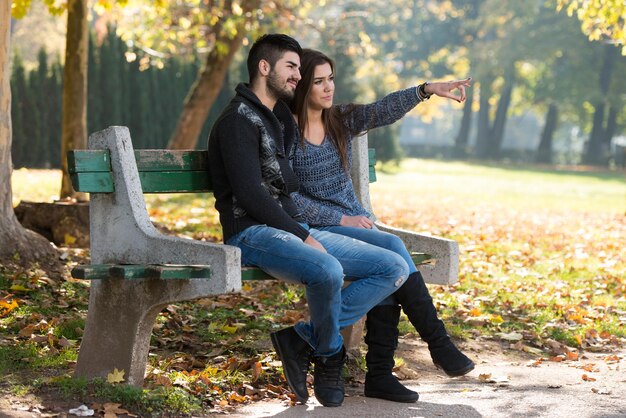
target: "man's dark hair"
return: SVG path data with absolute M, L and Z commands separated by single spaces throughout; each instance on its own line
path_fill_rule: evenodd
M 251 83 L 255 80 L 258 75 L 258 65 L 261 60 L 266 60 L 273 67 L 277 61 L 281 58 L 284 53 L 288 51 L 294 52 L 301 56 L 302 49 L 299 43 L 292 37 L 282 34 L 266 34 L 257 39 L 253 45 L 248 55 L 247 64 L 249 79 Z

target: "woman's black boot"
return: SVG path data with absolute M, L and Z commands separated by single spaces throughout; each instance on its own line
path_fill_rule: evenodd
M 368 349 L 366 356 L 367 369 L 364 392 L 365 396 L 384 399 L 397 402 L 417 402 L 419 394 L 403 386 L 392 373 L 394 365 L 394 353 L 397 347 L 399 331 L 398 327 L 400 312 L 400 307 L 396 305 L 383 305 L 372 308 L 367 314 L 366 325 L 367 332 L 365 338 Z
M 400 304 L 404 312 L 421 337 L 427 344 L 434 364 L 449 376 L 454 377 L 463 376 L 475 368 L 474 363 L 457 348 L 451 340 L 442 321 L 438 317 L 434 304 L 420 272 L 410 274 L 407 280 L 393 295 Z

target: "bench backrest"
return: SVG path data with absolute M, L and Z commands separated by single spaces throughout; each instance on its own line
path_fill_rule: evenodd
M 211 192 L 212 188 L 208 171 L 208 154 L 206 150 L 178 150 L 142 149 L 134 151 L 135 158 L 142 188 L 144 193 L 178 193 Z M 96 193 L 113 193 L 115 189 L 111 166 L 111 159 L 109 150 L 73 150 L 68 152 L 68 167 L 74 189 L 79 192 Z M 375 163 L 375 149 L 369 149 L 369 182 L 376 182 Z

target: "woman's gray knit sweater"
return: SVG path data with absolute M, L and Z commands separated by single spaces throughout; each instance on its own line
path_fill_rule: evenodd
M 356 197 L 349 171 L 345 171 L 341 164 L 339 153 L 327 137 L 320 145 L 314 145 L 307 142 L 295 146 L 290 159 L 292 167 L 300 182 L 300 190 L 291 195 L 300 210 L 300 214 L 310 226 L 324 226 L 339 225 L 343 215 L 354 216 L 361 215 L 371 217 L 370 213 L 364 209 Z M 420 102 L 416 87 L 395 92 L 374 103 L 357 107 L 344 122 L 352 132 L 364 132 L 374 128 L 391 124 L 400 119 Z M 347 139 L 349 164 L 351 164 L 352 135 Z

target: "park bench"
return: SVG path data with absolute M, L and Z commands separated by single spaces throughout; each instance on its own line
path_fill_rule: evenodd
M 150 221 L 143 193 L 211 192 L 207 151 L 134 150 L 127 127 L 110 127 L 89 136 L 89 150 L 73 150 L 68 153 L 69 171 L 75 191 L 90 193 L 90 236 L 91 264 L 74 267 L 72 277 L 91 281 L 87 320 L 78 358 L 75 375 L 86 378 L 105 377 L 115 369 L 124 370 L 127 384 L 142 386 L 148 355 L 151 332 L 157 316 L 168 304 L 239 291 L 243 280 L 273 279 L 260 269 L 241 267 L 240 250 L 232 246 L 182 238 L 160 233 Z M 458 247 L 455 241 L 400 230 L 377 223 L 379 228 L 396 234 L 402 238 L 418 263 L 430 260 L 419 267 L 428 283 L 449 284 L 456 282 L 458 274 Z M 367 149 L 367 140 L 365 136 L 355 141 L 353 148 L 353 180 L 357 194 L 366 208 L 370 209 L 369 182 L 375 179 L 373 152 Z M 344 332 L 347 348 L 358 346 L 362 335 L 362 321 Z

